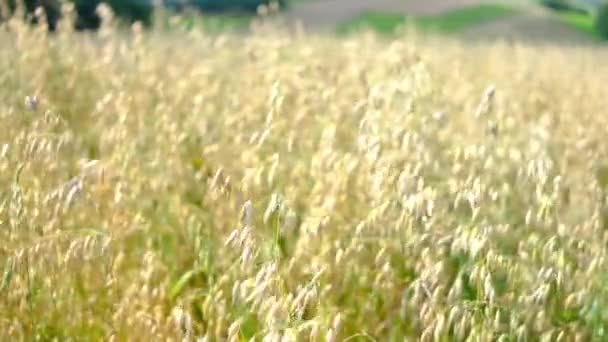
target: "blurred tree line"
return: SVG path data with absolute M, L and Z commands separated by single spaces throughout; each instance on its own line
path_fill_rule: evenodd
M 0 3 L 4 2 L 5 6 L 0 6 L 0 19 L 7 17 L 8 13 L 2 13 L 2 8 L 12 13 L 20 6 L 31 16 L 33 22 L 37 20 L 32 15 L 37 8 L 43 8 L 47 17 L 49 28 L 53 30 L 61 16 L 61 3 L 73 3 L 77 18 L 75 23 L 76 29 L 94 29 L 100 26 L 100 18 L 96 12 L 97 7 L 101 2 L 109 5 L 117 17 L 128 22 L 139 21 L 148 26 L 152 20 L 155 0 L 29 0 L 0 0 Z M 169 9 L 178 11 L 185 8 L 196 9 L 206 12 L 223 12 L 227 11 L 248 12 L 255 12 L 260 5 L 267 5 L 274 0 L 165 0 L 161 3 Z M 284 6 L 287 0 L 277 0 L 278 5 Z

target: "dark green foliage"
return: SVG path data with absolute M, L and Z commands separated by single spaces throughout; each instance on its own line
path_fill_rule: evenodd
M 43 8 L 46 16 L 49 27 L 52 31 L 55 27 L 56 23 L 60 16 L 60 8 L 59 3 L 55 0 L 22 0 L 18 2 L 18 0 L 0 0 L 1 3 L 3 1 L 5 6 L 0 6 L 0 21 L 6 18 L 16 11 L 19 4 L 23 10 L 24 10 L 30 22 L 34 24 L 38 23 L 38 19 L 34 15 L 35 10 L 40 7 Z M 8 11 L 10 13 L 3 13 L 3 9 Z
M 541 0 L 541 2 L 544 6 L 557 10 L 569 10 L 570 6 L 566 0 Z
M 608 3 L 603 4 L 598 11 L 596 21 L 596 28 L 599 33 L 604 39 L 608 39 Z
M 569 11 L 580 12 L 585 13 L 585 11 L 581 8 L 574 6 L 570 1 L 566 0 L 541 0 L 541 4 L 545 6 L 554 10 L 563 11 Z
M 109 5 L 114 12 L 117 18 L 126 22 L 132 22 L 139 21 L 146 25 L 151 23 L 154 9 L 152 0 L 62 0 L 67 2 L 72 2 L 75 6 L 77 17 L 75 25 L 77 29 L 95 29 L 99 27 L 100 23 L 100 19 L 96 12 L 98 5 L 103 2 Z M 169 9 L 179 9 L 183 7 L 193 7 L 202 11 L 215 12 L 255 12 L 260 5 L 268 4 L 273 0 L 186 0 L 182 1 L 178 0 L 163 1 Z M 8 6 L 11 12 L 15 11 L 18 2 L 24 5 L 26 11 L 31 19 L 32 23 L 36 23 L 36 18 L 32 15 L 37 7 L 42 7 L 45 11 L 52 31 L 55 27 L 57 22 L 60 18 L 61 0 L 8 0 Z M 278 0 L 280 7 L 284 7 L 287 0 Z M 2 17 L 2 13 L 0 13 L 0 20 Z
M 118 18 L 127 22 L 132 22 L 139 21 L 146 25 L 150 25 L 153 12 L 153 6 L 146 1 L 110 0 L 103 1 L 99 0 L 71 0 L 74 2 L 78 15 L 78 19 L 76 25 L 77 29 L 85 29 L 96 28 L 100 25 L 100 20 L 96 12 L 97 7 L 101 2 L 108 4 Z
M 252 12 L 257 10 L 258 6 L 264 4 L 268 4 L 272 1 L 268 0 L 193 0 L 192 5 L 204 11 L 247 11 Z M 281 7 L 285 5 L 285 0 L 278 0 L 278 2 L 281 6 Z
M 153 8 L 151 1 L 141 0 L 63 0 L 7 0 L 8 9 L 12 14 L 16 9 L 18 4 L 22 5 L 29 18 L 32 23 L 36 23 L 37 21 L 33 14 L 38 7 L 43 8 L 47 16 L 50 30 L 53 30 L 61 16 L 61 2 L 73 2 L 77 15 L 75 26 L 78 29 L 94 29 L 100 26 L 100 19 L 96 12 L 97 6 L 103 2 L 109 5 L 118 18 L 127 22 L 132 22 L 139 21 L 147 25 L 151 23 Z M 4 13 L 0 18 L 8 16 Z
M 40 7 L 44 9 L 48 24 L 50 29 L 54 29 L 56 23 L 60 16 L 60 8 L 57 3 L 53 0 L 28 0 L 24 2 L 28 13 L 33 13 L 36 9 L 36 8 Z M 35 23 L 36 19 L 37 18 L 33 17 L 32 19 Z

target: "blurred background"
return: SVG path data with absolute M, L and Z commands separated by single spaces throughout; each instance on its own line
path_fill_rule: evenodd
M 355 31 L 370 30 L 388 36 L 397 34 L 405 27 L 414 28 L 419 32 L 454 35 L 467 39 L 517 39 L 562 42 L 596 42 L 608 39 L 608 3 L 604 0 L 280 0 L 276 1 L 262 0 L 167 0 L 160 2 L 149 0 L 106 0 L 114 14 L 126 22 L 140 22 L 147 26 L 163 17 L 157 14 L 159 8 L 167 18 L 180 13 L 181 23 L 186 29 L 198 24 L 211 31 L 246 32 L 251 29 L 253 19 L 262 16 L 269 20 L 274 20 L 293 28 L 298 27 L 307 31 L 337 34 L 348 34 Z M 97 10 L 100 0 L 25 0 L 25 10 L 35 22 L 34 10 L 40 7 L 44 8 L 52 29 L 62 13 L 62 4 L 72 4 L 76 17 L 76 29 L 96 29 L 101 24 Z M 20 1 L 10 0 L 1 13 L 14 12 L 19 6 Z

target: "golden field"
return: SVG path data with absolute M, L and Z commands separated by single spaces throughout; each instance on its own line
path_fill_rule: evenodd
M 493 43 L 475 44 L 413 34 L 390 40 L 362 34 L 341 38 L 281 33 L 263 27 L 250 35 L 222 35 L 159 29 L 125 31 L 107 23 L 98 34 L 74 33 L 64 27 L 53 35 L 15 19 L 0 25 L 0 341 L 600 341 L 608 339 L 608 149 L 607 48 Z

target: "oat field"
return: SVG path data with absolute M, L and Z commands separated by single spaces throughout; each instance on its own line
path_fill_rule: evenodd
M 14 18 L 0 26 L 0 341 L 605 341 L 608 337 L 608 98 L 608 52 L 605 47 L 565 47 L 501 42 L 476 44 L 410 34 L 391 40 L 364 33 L 340 39 L 327 36 L 288 34 L 261 24 L 251 35 L 220 35 L 166 28 L 124 30 L 112 24 L 108 12 L 98 33 L 73 33 L 65 25 L 52 34 Z

